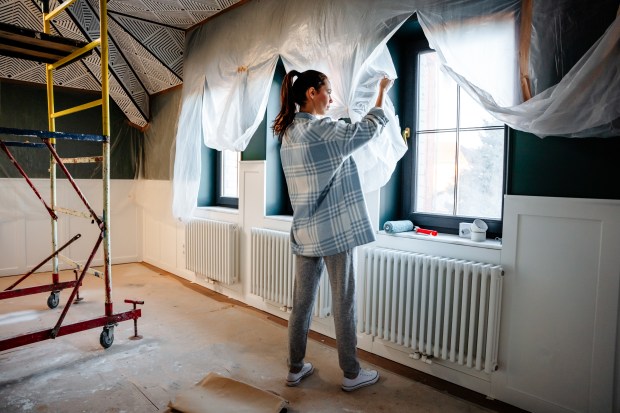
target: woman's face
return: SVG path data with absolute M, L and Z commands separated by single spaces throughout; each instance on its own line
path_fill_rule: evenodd
M 329 106 L 333 101 L 331 97 L 331 85 L 329 80 L 325 79 L 325 81 L 318 91 L 316 91 L 313 98 L 314 110 L 317 115 L 325 115 L 328 110 L 329 110 Z

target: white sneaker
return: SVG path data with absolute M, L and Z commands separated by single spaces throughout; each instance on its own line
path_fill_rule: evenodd
M 375 370 L 370 370 L 360 369 L 357 377 L 353 379 L 343 378 L 342 386 L 342 390 L 350 392 L 351 391 L 374 384 L 378 381 L 379 377 L 379 373 Z
M 304 363 L 303 368 L 297 373 L 288 372 L 287 378 L 286 385 L 292 387 L 299 385 L 301 380 L 311 375 L 314 371 L 313 365 L 310 363 Z

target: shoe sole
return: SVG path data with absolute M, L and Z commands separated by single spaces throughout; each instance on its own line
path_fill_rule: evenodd
M 369 381 L 363 382 L 358 384 L 354 386 L 341 386 L 342 390 L 346 392 L 350 392 L 364 387 L 372 385 L 378 382 L 379 378 L 378 374 L 375 378 Z
M 298 379 L 295 381 L 286 381 L 286 385 L 289 387 L 294 387 L 300 384 L 301 381 L 305 378 L 313 374 L 314 370 L 314 366 L 312 366 L 312 368 Z

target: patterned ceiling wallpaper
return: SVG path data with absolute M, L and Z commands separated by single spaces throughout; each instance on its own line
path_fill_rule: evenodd
M 110 96 L 123 111 L 131 123 L 144 127 L 149 121 L 149 96 L 182 83 L 183 69 L 183 50 L 186 29 L 236 4 L 239 0 L 108 0 L 108 11 Z M 74 4 L 54 18 L 51 24 L 53 34 L 89 42 L 99 37 L 99 0 L 77 0 Z M 98 49 L 96 53 L 54 72 L 54 84 L 62 86 L 100 91 L 100 61 Z M 0 0 L 0 22 L 11 24 L 42 32 L 42 14 L 40 1 L 34 0 Z M 0 56 L 0 78 L 39 83 L 45 83 L 45 64 L 4 56 Z M 61 2 L 52 0 L 50 7 L 55 8 Z

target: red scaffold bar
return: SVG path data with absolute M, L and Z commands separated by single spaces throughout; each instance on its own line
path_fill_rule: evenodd
M 125 312 L 116 314 L 110 316 L 105 316 L 72 324 L 61 326 L 55 337 L 71 334 L 82 331 L 128 320 L 135 320 L 141 316 L 141 309 L 136 309 Z M 25 334 L 0 341 L 0 351 L 2 351 L 29 344 L 42 341 L 53 338 L 52 336 L 53 328 Z
M 62 290 L 68 288 L 72 288 L 76 286 L 78 282 L 77 280 L 65 282 L 45 285 L 26 288 L 15 290 L 9 290 L 0 292 L 0 300 L 23 296 L 45 292 L 52 291 L 57 291 Z
M 4 290 L 6 291 L 11 290 L 25 279 L 27 278 L 52 258 L 58 254 L 73 242 L 81 237 L 81 234 L 77 234 L 70 240 L 62 246 L 56 251 L 46 258 L 36 266 L 29 272 L 23 276 L 10 286 Z M 31 293 L 33 294 L 39 292 L 48 291 L 52 290 L 42 290 Z M 57 279 L 53 279 L 55 285 L 58 283 Z M 0 295 L 0 299 L 6 298 L 1 294 Z M 54 288 L 58 290 L 62 288 L 60 288 Z M 5 297 L 9 299 L 9 296 Z
M 46 209 L 52 218 L 57 221 L 58 217 L 50 206 L 44 200 L 26 173 L 13 156 L 6 146 L 2 140 L 0 140 L 0 148 L 6 153 L 13 165 L 17 168 L 20 173 L 25 179 L 38 198 L 43 204 Z
M 57 336 L 60 329 L 61 329 L 61 325 L 73 302 L 77 294 L 78 289 L 81 284 L 84 277 L 87 271 L 90 266 L 95 254 L 101 243 L 103 239 L 103 235 L 101 232 L 90 255 L 86 263 L 85 264 L 81 274 L 76 282 L 77 285 L 73 289 L 67 302 L 58 320 L 56 326 L 52 330 L 52 336 L 55 337 Z M 111 314 L 106 314 L 107 317 Z

